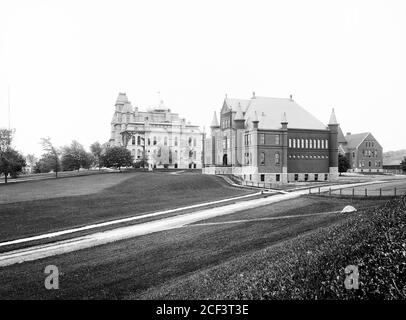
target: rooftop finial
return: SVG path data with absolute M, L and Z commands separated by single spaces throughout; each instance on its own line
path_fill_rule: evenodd
M 252 95 L 252 99 L 253 98 L 257 97 L 255 95 L 255 91 L 253 91 Z
M 288 123 L 286 113 L 285 111 L 282 115 L 281 124 L 287 124 Z
M 294 95 L 290 94 L 290 100 L 293 101 L 293 96 Z

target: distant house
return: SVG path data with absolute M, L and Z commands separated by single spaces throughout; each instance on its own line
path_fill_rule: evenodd
M 338 132 L 339 153 L 347 157 L 350 163 L 351 168 L 348 170 L 351 172 L 383 172 L 383 148 L 370 132 L 360 133 L 354 134 L 348 133 L 344 136 L 340 126 Z

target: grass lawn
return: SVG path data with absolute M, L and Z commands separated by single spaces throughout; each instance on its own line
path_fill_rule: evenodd
M 182 228 L 148 235 L 63 255 L 2 268 L 0 282 L 0 299 L 25 298 L 42 298 L 46 299 L 61 298 L 149 298 L 159 297 L 159 292 L 165 297 L 194 297 L 191 291 L 196 289 L 196 294 L 200 294 L 199 287 L 209 290 L 206 283 L 210 283 L 210 279 L 205 278 L 206 270 L 222 266 L 239 258 L 244 261 L 246 256 L 278 243 L 284 244 L 288 240 L 310 231 L 333 224 L 347 217 L 346 215 L 330 214 L 332 215 L 299 217 L 292 219 L 205 226 L 187 226 Z M 44 290 L 44 267 L 50 264 L 58 266 L 61 272 L 59 290 Z M 312 207 L 314 212 L 325 210 L 331 210 L 337 206 L 344 207 L 346 200 L 340 204 L 334 203 L 330 207 L 325 203 L 318 205 L 319 198 L 305 198 L 305 207 Z M 302 210 L 300 202 L 287 201 L 290 205 L 271 214 L 300 214 Z M 272 205 L 261 207 L 265 216 L 270 214 Z M 234 268 L 232 272 L 238 276 L 238 269 Z M 251 270 L 255 270 L 255 265 L 250 265 Z
M 0 186 L 0 192 L 6 194 L 10 197 L 19 198 L 20 202 L 0 204 L 0 241 L 9 240 L 94 223 L 156 211 L 251 193 L 252 191 L 231 187 L 218 177 L 191 173 L 187 174 L 153 173 L 137 172 L 139 173 L 122 173 L 39 181 L 33 182 L 26 182 L 5 186 Z M 47 199 L 30 200 L 31 194 L 46 195 Z M 83 195 L 76 195 L 79 191 Z

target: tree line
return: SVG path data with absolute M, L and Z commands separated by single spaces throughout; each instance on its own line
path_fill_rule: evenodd
M 83 145 L 74 139 L 70 145 L 59 147 L 55 146 L 49 137 L 41 139 L 41 144 L 44 152 L 39 159 L 35 155 L 29 154 L 25 156 L 13 148 L 12 143 L 15 131 L 8 129 L 0 129 L 0 175 L 3 175 L 6 184 L 9 177 L 15 178 L 21 173 L 28 164 L 31 168 L 33 173 L 45 173 L 54 172 L 57 179 L 59 171 L 73 171 L 83 169 L 98 168 L 99 170 L 103 167 L 120 169 L 123 167 L 133 166 L 133 157 L 130 151 L 124 147 L 114 147 L 104 146 L 97 142 L 90 145 L 90 152 L 86 151 Z

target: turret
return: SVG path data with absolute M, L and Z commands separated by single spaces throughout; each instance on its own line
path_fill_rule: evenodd
M 212 129 L 213 132 L 213 129 L 216 129 L 220 127 L 219 124 L 216 113 L 215 111 L 214 113 L 211 124 L 210 128 Z
M 244 124 L 245 120 L 241 109 L 241 105 L 239 102 L 237 109 L 234 119 L 235 127 L 237 129 L 244 129 Z
M 338 129 L 339 125 L 337 121 L 334 109 L 333 107 L 328 126 L 330 131 L 329 136 L 329 164 L 330 180 L 337 180 L 338 178 Z

